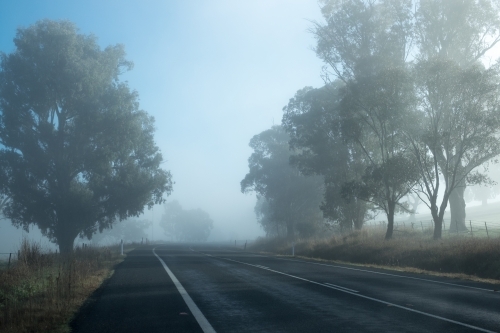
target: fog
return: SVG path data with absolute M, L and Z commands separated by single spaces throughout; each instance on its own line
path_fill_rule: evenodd
M 18 27 L 26 27 L 41 19 L 67 19 L 73 21 L 83 34 L 94 34 L 102 47 L 119 43 L 125 45 L 128 59 L 134 62 L 134 69 L 122 76 L 139 94 L 142 108 L 156 118 L 156 142 L 163 152 L 164 168 L 171 171 L 175 182 L 172 195 L 166 200 L 177 200 L 187 209 L 200 208 L 209 213 L 215 224 L 209 240 L 252 239 L 263 233 L 254 216 L 255 195 L 240 193 L 240 181 L 248 171 L 247 160 L 251 153 L 248 143 L 252 136 L 281 122 L 282 108 L 297 90 L 305 86 L 321 86 L 323 82 L 320 76 L 322 63 L 311 49 L 315 43 L 313 36 L 307 32 L 314 20 L 322 20 L 317 1 L 266 0 L 254 1 L 121 1 L 94 1 L 70 2 L 62 1 L 15 1 L 3 3 L 0 13 L 0 51 L 7 53 L 14 51 L 13 39 Z M 16 249 L 25 233 L 11 226 L 9 222 L 3 219 L 0 223 L 0 253 Z M 145 218 L 156 221 L 150 232 L 154 240 L 163 237 L 163 231 L 158 224 L 164 208 L 157 206 L 152 211 L 146 211 Z M 50 246 L 35 227 L 27 236 Z
M 252 151 L 247 144 L 253 136 L 281 122 L 282 109 L 297 90 L 306 86 L 321 87 L 324 83 L 320 75 L 323 64 L 312 49 L 316 42 L 309 30 L 315 21 L 323 22 L 317 1 L 272 0 L 236 1 L 232 0 L 196 1 L 117 1 L 96 1 L 75 2 L 45 1 L 14 1 L 3 4 L 0 13 L 0 52 L 13 52 L 16 28 L 29 26 L 42 19 L 69 20 L 75 23 L 83 34 L 94 34 L 102 48 L 116 44 L 124 44 L 128 59 L 134 62 L 134 69 L 121 77 L 140 95 L 141 108 L 156 118 L 155 139 L 163 154 L 165 169 L 172 172 L 174 184 L 173 193 L 165 199 L 169 202 L 176 200 L 186 209 L 201 209 L 209 214 L 215 224 L 208 241 L 227 241 L 252 239 L 265 234 L 255 218 L 254 207 L 256 199 L 254 194 L 241 194 L 240 182 L 248 171 L 247 160 Z M 24 236 L 40 242 L 46 247 L 55 248 L 34 226 L 29 233 L 11 226 L 9 220 L 3 219 L 0 223 L 0 252 L 14 251 Z M 153 222 L 147 233 L 152 240 L 167 239 L 159 223 L 165 209 L 158 205 L 140 217 Z M 467 207 L 479 206 L 482 201 L 467 192 Z M 491 165 L 492 180 L 500 182 L 500 167 Z M 428 208 L 421 202 L 416 213 L 423 217 L 428 215 Z M 496 49 L 488 59 L 496 59 L 499 53 Z M 495 201 L 494 192 L 488 201 Z

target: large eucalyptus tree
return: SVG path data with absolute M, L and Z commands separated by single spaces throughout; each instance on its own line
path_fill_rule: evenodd
M 25 228 L 35 223 L 46 236 L 59 245 L 61 253 L 72 252 L 74 239 L 80 234 L 89 237 L 98 230 L 108 228 L 117 220 L 142 213 L 144 208 L 163 201 L 164 194 L 172 190 L 171 174 L 161 169 L 162 156 L 154 141 L 154 119 L 139 108 L 138 94 L 119 79 L 121 73 L 132 68 L 132 63 L 126 60 L 123 45 L 115 45 L 101 49 L 94 36 L 80 34 L 72 22 L 43 20 L 29 27 L 18 29 L 14 42 L 16 48 L 12 53 L 0 55 L 0 166 L 6 179 L 0 186 L 10 199 L 3 211 L 14 225 Z

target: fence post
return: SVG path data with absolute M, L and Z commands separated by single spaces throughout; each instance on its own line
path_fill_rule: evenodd
M 123 255 L 123 238 L 121 241 L 121 255 Z
M 421 223 L 422 232 L 424 232 L 424 230 L 422 221 L 420 221 Z
M 11 259 L 12 253 L 9 253 L 9 259 L 8 264 L 8 268 L 10 268 Z
M 489 238 L 488 230 L 487 225 L 486 221 L 485 223 L 484 221 L 487 235 L 487 238 Z
M 471 219 L 470 221 L 470 225 L 471 235 L 473 238 L 473 232 L 471 223 Z
M 414 222 L 411 222 L 412 231 L 414 228 Z

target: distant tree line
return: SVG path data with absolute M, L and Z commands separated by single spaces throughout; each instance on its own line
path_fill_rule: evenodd
M 160 222 L 160 225 L 164 230 L 165 235 L 171 240 L 196 242 L 205 241 L 207 240 L 213 227 L 213 222 L 208 213 L 200 209 L 184 210 L 178 201 L 172 201 L 164 204 L 164 213 Z
M 254 190 L 259 198 L 256 208 L 258 219 L 268 234 L 286 228 L 289 238 L 300 223 L 311 223 L 311 229 L 322 218 L 344 229 L 360 229 L 373 211 L 383 211 L 388 218 L 386 240 L 393 236 L 394 216 L 398 211 L 412 212 L 411 203 L 423 202 L 430 210 L 434 223 L 434 239 L 441 239 L 444 213 L 449 203 L 451 214 L 450 231 L 465 230 L 465 191 L 468 185 L 494 185 L 484 171 L 500 152 L 500 105 L 499 100 L 500 66 L 498 62 L 488 62 L 487 53 L 500 42 L 500 2 L 492 0 L 322 0 L 320 6 L 325 23 L 315 23 L 311 30 L 316 39 L 315 53 L 325 63 L 322 74 L 326 85 L 320 88 L 306 87 L 298 91 L 284 108 L 282 127 L 275 127 L 254 137 L 249 144 L 255 150 L 249 160 L 250 171 L 241 183 L 242 191 Z M 318 192 L 307 192 L 319 178 L 324 184 L 314 188 L 321 193 L 320 205 L 317 199 Z M 317 218 L 315 207 L 321 209 L 323 217 Z M 282 153 L 276 148 L 279 141 L 282 147 Z

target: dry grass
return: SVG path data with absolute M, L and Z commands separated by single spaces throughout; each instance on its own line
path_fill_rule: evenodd
M 357 231 L 345 236 L 336 236 L 321 240 L 303 240 L 295 243 L 295 254 L 304 257 L 345 262 L 419 272 L 434 272 L 459 278 L 465 277 L 489 279 L 500 282 L 500 238 L 488 239 L 484 238 L 456 237 L 450 237 L 438 241 L 432 240 L 430 235 L 425 235 L 409 230 L 405 230 L 389 241 L 384 240 L 384 233 L 381 229 Z M 281 239 L 262 239 L 252 245 L 252 249 L 286 255 L 291 254 L 291 244 Z
M 89 247 L 76 249 L 72 255 L 68 256 L 42 251 L 40 244 L 24 240 L 19 251 L 19 259 L 9 268 L 0 270 L 0 332 L 69 332 L 68 323 L 72 316 L 94 290 L 98 288 L 105 279 L 111 275 L 113 266 L 120 261 L 118 249 Z

